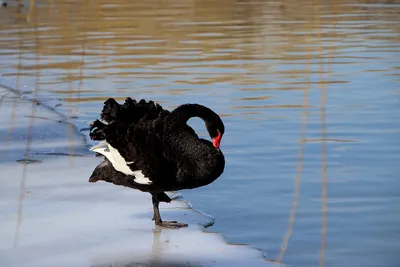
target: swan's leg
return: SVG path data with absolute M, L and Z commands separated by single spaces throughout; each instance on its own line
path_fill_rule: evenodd
M 152 199 L 153 205 L 154 214 L 153 218 L 154 220 L 156 225 L 163 227 L 170 228 L 177 228 L 186 227 L 189 225 L 182 223 L 180 223 L 176 221 L 162 221 L 159 210 L 159 201 L 156 196 L 157 195 L 152 195 Z
M 160 192 L 154 197 L 160 202 L 164 202 L 169 203 L 171 202 L 171 198 L 164 192 Z M 154 214 L 152 220 L 155 220 Z

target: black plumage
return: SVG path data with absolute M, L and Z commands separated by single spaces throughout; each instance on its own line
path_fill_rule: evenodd
M 159 201 L 170 202 L 170 198 L 163 192 L 187 189 L 191 189 L 207 185 L 214 181 L 223 173 L 225 166 L 225 161 L 223 153 L 218 147 L 226 129 L 220 117 L 213 110 L 198 104 L 184 104 L 171 111 L 165 110 L 158 104 L 151 101 L 140 100 L 139 103 L 128 97 L 122 106 L 111 98 L 104 102 L 101 118 L 109 124 L 104 124 L 98 120 L 94 121 L 91 126 L 90 137 L 94 140 L 103 140 L 102 148 L 92 149 L 105 155 L 106 159 L 96 167 L 89 181 L 94 182 L 101 180 L 151 193 L 153 202 L 155 224 L 167 227 L 180 227 L 188 225 L 175 222 L 166 222 L 161 220 L 158 208 Z M 198 117 L 204 120 L 208 132 L 213 142 L 199 138 L 193 129 L 186 122 L 193 117 Z

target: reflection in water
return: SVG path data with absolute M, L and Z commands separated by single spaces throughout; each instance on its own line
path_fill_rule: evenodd
M 322 188 L 321 192 L 322 210 L 321 208 L 322 214 L 321 241 L 321 245 L 319 262 L 319 266 L 323 267 L 325 264 L 326 246 L 327 230 L 327 178 L 326 167 L 327 169 L 326 160 L 327 156 L 326 145 L 326 106 L 327 96 L 326 83 L 322 81 L 324 81 L 324 66 L 321 62 L 320 67 L 320 80 L 321 102 L 320 112 L 321 124 L 321 140 L 322 138 L 321 147 L 321 164 Z M 319 39 L 322 40 L 322 30 L 321 25 L 320 18 L 321 17 L 317 16 L 317 26 L 320 30 L 318 32 Z M 334 61 L 333 60 L 333 50 L 331 50 L 330 57 L 330 62 Z M 335 32 L 336 23 L 334 22 L 335 18 L 333 18 L 333 27 Z M 323 53 L 323 48 L 320 46 L 320 52 Z M 319 6 L 316 11 L 319 13 Z M 337 6 L 334 3 L 333 6 Z M 329 76 L 330 71 L 328 71 Z
M 162 260 L 163 250 L 169 246 L 169 240 L 161 240 L 161 236 L 163 229 L 157 226 L 153 230 L 153 235 L 152 254 L 149 260 L 145 260 L 139 261 L 134 256 L 129 259 L 122 259 L 118 260 L 119 256 L 116 256 L 117 260 L 115 259 L 109 261 L 111 262 L 106 262 L 91 264 L 91 267 L 152 267 L 176 267 L 180 266 L 185 267 L 199 267 L 203 265 L 185 260 L 176 261 L 166 260 Z
M 15 5 L 0 9 L 0 74 L 16 79 L 17 88 L 24 84 L 34 85 L 36 95 L 54 94 L 63 99 L 65 104 L 59 108 L 84 126 L 94 117 L 104 99 L 111 96 L 122 102 L 126 96 L 153 99 L 169 109 L 183 102 L 201 102 L 216 109 L 224 117 L 229 131 L 224 149 L 229 165 L 224 178 L 207 189 L 185 193 L 195 204 L 218 217 L 214 230 L 221 231 L 232 242 L 251 244 L 265 251 L 268 257 L 299 266 L 328 265 L 359 262 L 359 266 L 373 266 L 374 261 L 363 262 L 361 255 L 376 253 L 387 259 L 396 246 L 389 241 L 376 242 L 376 238 L 390 232 L 390 222 L 375 224 L 375 219 L 391 214 L 396 194 L 390 195 L 394 182 L 395 164 L 390 165 L 397 154 L 399 121 L 394 115 L 399 113 L 398 84 L 400 77 L 400 34 L 399 21 L 400 5 L 394 1 L 337 0 L 332 2 L 304 1 L 299 6 L 298 1 L 217 1 L 199 0 L 135 1 L 129 0 L 103 1 L 46 1 L 32 0 L 22 8 Z M 359 204 L 351 209 L 358 211 L 349 215 L 344 211 L 353 203 Z M 365 227 L 359 225 L 351 216 L 362 216 Z M 358 242 L 346 240 L 353 234 Z M 327 236 L 327 215 L 331 235 Z M 377 231 L 374 225 L 388 225 Z M 9 135 L 14 126 L 9 124 Z M 322 227 L 320 221 L 322 200 Z M 315 173 L 321 167 L 321 175 Z
M 284 235 L 283 239 L 278 256 L 277 257 L 277 262 L 281 262 L 286 251 L 289 240 L 292 234 L 294 224 L 298 206 L 300 194 L 301 178 L 302 177 L 303 165 L 304 146 L 303 142 L 299 142 L 299 149 L 297 163 L 298 161 L 297 167 L 297 171 L 294 186 L 294 191 L 292 204 L 290 212 L 290 216 L 288 222 L 288 226 Z M 308 101 L 309 103 L 308 97 L 310 86 L 310 79 L 307 83 L 309 84 L 305 83 L 303 95 L 303 105 L 304 111 L 303 109 L 301 119 L 300 140 L 305 139 L 306 135 L 307 121 L 308 105 Z M 310 68 L 308 65 L 308 72 Z
M 28 157 L 30 150 L 32 138 L 32 134 L 33 124 L 36 112 L 36 106 L 35 102 L 32 102 L 32 111 L 28 128 L 25 153 L 24 154 L 24 161 L 22 174 L 21 178 L 19 195 L 18 208 L 18 214 L 14 240 L 13 244 L 13 248 L 17 248 L 19 240 L 21 224 L 22 224 L 23 208 L 23 203 L 26 192 L 26 177 L 27 171 Z M 14 123 L 17 104 L 17 100 L 13 102 L 12 113 L 5 144 L 4 149 L 5 152 L 8 145 L 9 139 L 13 131 L 13 125 Z M 22 29 L 19 29 L 18 33 L 19 38 L 18 45 L 19 52 L 22 46 L 23 35 L 22 34 Z M 20 88 L 20 76 L 18 73 L 16 76 L 16 89 Z M 36 84 L 37 86 L 40 76 L 40 69 L 37 69 L 36 72 Z M 19 53 L 18 58 L 18 64 L 20 67 L 22 54 L 23 53 Z M 40 63 L 38 62 L 39 54 L 36 50 L 36 64 Z M 18 0 L 18 9 L 22 6 Z M 37 26 L 35 30 L 37 34 Z
M 334 18 L 324 13 L 329 6 L 321 6 L 322 14 L 315 15 L 313 9 L 307 8 L 314 3 L 308 0 L 301 8 L 291 2 L 285 2 L 280 5 L 270 3 L 238 4 L 233 2 L 221 12 L 215 12 L 220 8 L 219 4 L 208 1 L 196 1 L 195 7 L 188 3 L 160 2 L 149 1 L 145 3 L 119 0 L 112 5 L 101 1 L 91 2 L 61 1 L 51 4 L 43 1 L 34 6 L 32 24 L 36 19 L 40 26 L 39 37 L 40 43 L 36 44 L 34 31 L 24 30 L 25 41 L 21 50 L 11 49 L 20 38 L 12 38 L 0 41 L 0 47 L 16 54 L 21 52 L 32 53 L 37 49 L 44 59 L 37 65 L 28 56 L 17 70 L 29 76 L 36 67 L 43 69 L 42 90 L 54 92 L 56 84 L 69 92 L 78 90 L 78 94 L 70 94 L 69 100 L 85 102 L 90 100 L 97 101 L 98 91 L 105 93 L 111 89 L 116 94 L 122 96 L 128 92 L 143 93 L 159 88 L 165 93 L 173 94 L 177 90 L 186 90 L 223 95 L 229 89 L 223 85 L 230 83 L 232 89 L 239 89 L 236 97 L 269 98 L 272 91 L 285 89 L 300 90 L 298 86 L 308 82 L 302 64 L 314 64 L 316 60 L 327 60 L 336 43 L 342 43 L 332 64 L 353 65 L 364 59 L 369 59 L 368 55 L 349 56 L 352 50 L 361 48 L 352 41 L 368 38 L 389 20 L 395 20 L 395 16 L 386 16 L 384 21 L 358 27 L 344 24 L 339 31 L 331 31 Z M 323 31 L 330 31 L 319 41 L 324 50 L 317 54 L 313 48 L 318 44 L 313 32 L 317 30 L 312 22 L 321 16 L 324 21 Z M 21 27 L 29 26 L 25 23 L 6 28 L 11 36 Z M 332 74 L 329 85 L 349 81 Z M 337 7 L 344 14 L 352 14 L 345 1 Z M 361 9 L 362 19 L 377 19 Z M 80 95 L 79 91 L 92 83 L 91 91 Z M 216 92 L 207 88 L 206 84 L 214 84 L 221 89 Z M 398 40 L 398 33 L 384 38 Z M 313 67 L 310 74 L 316 74 L 321 71 Z M 260 101 L 260 109 L 265 105 L 266 101 Z M 371 49 L 367 44 L 364 49 Z M 160 81 L 165 78 L 167 83 Z
M 162 262 L 152 261 L 147 263 L 137 262 L 125 263 L 121 263 L 113 264 L 115 263 L 106 264 L 102 264 L 90 265 L 93 267 L 199 267 L 203 265 L 201 265 L 188 263 L 186 262 Z

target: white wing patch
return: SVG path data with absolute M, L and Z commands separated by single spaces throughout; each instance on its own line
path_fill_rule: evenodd
M 142 184 L 149 184 L 153 183 L 148 179 L 150 178 L 145 177 L 142 172 L 141 170 L 138 170 L 133 172 L 135 177 L 134 181 L 137 183 Z
M 145 177 L 142 172 L 141 170 L 132 171 L 129 167 L 128 164 L 132 164 L 134 162 L 126 162 L 125 160 L 120 154 L 117 149 L 114 148 L 109 144 L 105 141 L 101 141 L 100 143 L 90 148 L 90 152 L 91 151 L 97 152 L 105 156 L 112 164 L 115 170 L 119 171 L 127 175 L 131 175 L 135 177 L 134 181 L 137 183 L 142 184 L 150 184 L 152 183 L 149 178 Z

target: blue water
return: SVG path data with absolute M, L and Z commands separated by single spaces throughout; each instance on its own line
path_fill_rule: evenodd
M 225 173 L 214 183 L 207 187 L 181 192 L 196 208 L 216 217 L 216 224 L 207 230 L 223 233 L 229 243 L 252 245 L 264 252 L 268 260 L 279 260 L 291 266 L 397 266 L 400 234 L 399 228 L 400 122 L 400 3 L 385 1 L 343 1 L 325 2 L 267 1 L 263 2 L 243 1 L 139 1 L 117 0 L 112 4 L 102 1 L 93 2 L 63 1 L 56 3 L 37 1 L 36 5 L 18 10 L 13 6 L 0 10 L 0 73 L 10 79 L 16 79 L 19 87 L 26 84 L 37 88 L 31 95 L 42 96 L 50 95 L 61 99 L 63 105 L 57 108 L 73 118 L 78 127 L 82 128 L 99 116 L 103 100 L 112 96 L 122 101 L 126 96 L 156 100 L 165 107 L 172 108 L 184 102 L 197 102 L 208 106 L 222 115 L 227 130 L 221 145 L 227 161 Z M 193 118 L 190 122 L 201 135 L 207 137 L 201 120 Z

